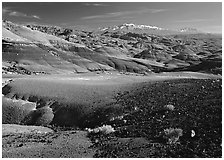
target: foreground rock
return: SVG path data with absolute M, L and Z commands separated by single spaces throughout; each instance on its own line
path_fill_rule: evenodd
M 53 130 L 46 127 L 38 126 L 27 126 L 23 125 L 9 124 L 2 124 L 2 135 L 4 136 L 12 134 L 28 134 L 33 133 L 44 134 L 48 133 L 53 132 Z

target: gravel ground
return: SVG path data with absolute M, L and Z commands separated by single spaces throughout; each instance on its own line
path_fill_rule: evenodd
M 85 158 L 92 158 L 95 153 L 95 149 L 91 149 L 92 143 L 87 137 L 87 131 L 70 130 L 68 131 L 62 131 L 42 133 L 42 132 L 35 132 L 26 133 L 28 132 L 20 133 L 15 133 L 17 132 L 12 133 L 4 134 L 2 140 L 2 157 L 5 158 Z
M 222 84 L 221 79 L 207 79 L 201 80 L 183 79 L 181 80 L 173 80 L 161 82 L 150 83 L 148 82 L 140 84 L 133 90 L 117 96 L 117 103 L 124 106 L 124 113 L 122 118 L 111 121 L 105 122 L 106 123 L 113 126 L 117 130 L 113 133 L 108 135 L 103 135 L 98 133 L 94 134 L 89 134 L 89 136 L 98 150 L 94 157 L 118 157 L 122 158 L 133 157 L 165 157 L 163 158 L 174 157 L 191 158 L 196 157 L 200 158 L 209 157 L 222 157 Z M 176 130 L 175 134 L 166 134 L 165 129 Z

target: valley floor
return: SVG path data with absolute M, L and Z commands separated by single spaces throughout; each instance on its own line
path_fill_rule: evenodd
M 11 113 L 23 109 L 25 103 L 4 101 L 3 106 L 3 123 L 2 152 L 3 158 L 8 157 L 19 158 L 17 157 L 29 158 L 40 157 L 44 158 L 75 157 L 121 157 L 119 158 L 135 157 L 221 157 L 221 137 L 222 97 L 221 76 L 192 72 L 177 72 L 173 73 L 166 73 L 154 74 L 146 76 L 134 75 L 124 75 L 119 73 L 72 75 L 44 75 L 32 76 L 10 75 L 3 75 L 3 99 L 15 99 L 27 102 L 33 98 L 32 104 L 42 100 L 47 102 L 58 101 L 63 106 L 59 111 L 50 106 L 41 111 L 46 111 L 42 116 L 32 121 L 32 125 L 41 125 L 42 120 L 49 120 L 49 115 L 53 114 L 53 118 L 49 124 L 45 124 L 47 131 L 40 130 L 40 128 L 24 127 L 24 117 L 30 112 L 36 112 L 49 105 L 46 103 L 35 111 L 29 110 L 23 111 L 20 115 Z M 168 140 L 164 136 L 164 130 L 168 128 L 178 128 L 183 131 L 183 135 L 179 137 L 177 143 L 172 144 L 168 144 Z M 104 124 L 110 125 L 115 129 L 114 133 L 108 135 L 98 134 L 88 134 L 84 127 L 93 128 L 101 126 Z M 83 110 L 79 110 L 81 115 L 78 119 L 73 119 L 74 108 L 77 103 L 83 107 Z M 21 105 L 19 109 L 8 108 L 12 102 Z M 167 110 L 164 106 L 169 104 L 173 105 L 175 110 Z M 56 127 L 62 120 L 68 127 Z M 196 135 L 192 138 L 190 134 L 193 129 Z M 115 119 L 119 114 L 123 119 Z M 23 124 L 22 126 L 13 125 L 15 124 Z M 17 132 L 23 130 L 22 134 Z M 76 120 L 77 123 L 72 122 Z

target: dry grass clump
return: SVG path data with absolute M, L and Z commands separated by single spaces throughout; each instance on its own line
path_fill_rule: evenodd
M 103 125 L 103 126 L 92 129 L 88 128 L 86 130 L 90 133 L 96 133 L 109 134 L 115 132 L 115 129 L 110 125 Z
M 174 105 L 168 104 L 169 105 L 165 105 L 164 107 L 169 110 L 173 111 L 175 109 Z
M 167 139 L 168 139 L 168 144 L 174 144 L 178 142 L 179 138 L 179 137 L 183 135 L 183 130 L 179 128 L 168 128 L 164 130 L 164 135 L 165 133 L 164 138 Z

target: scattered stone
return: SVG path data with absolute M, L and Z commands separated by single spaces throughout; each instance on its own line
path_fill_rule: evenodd
M 191 137 L 194 137 L 196 135 L 194 130 L 191 130 Z
M 21 143 L 16 146 L 18 147 L 22 147 L 24 145 Z
M 98 143 L 100 141 L 97 139 L 96 138 L 95 143 Z

